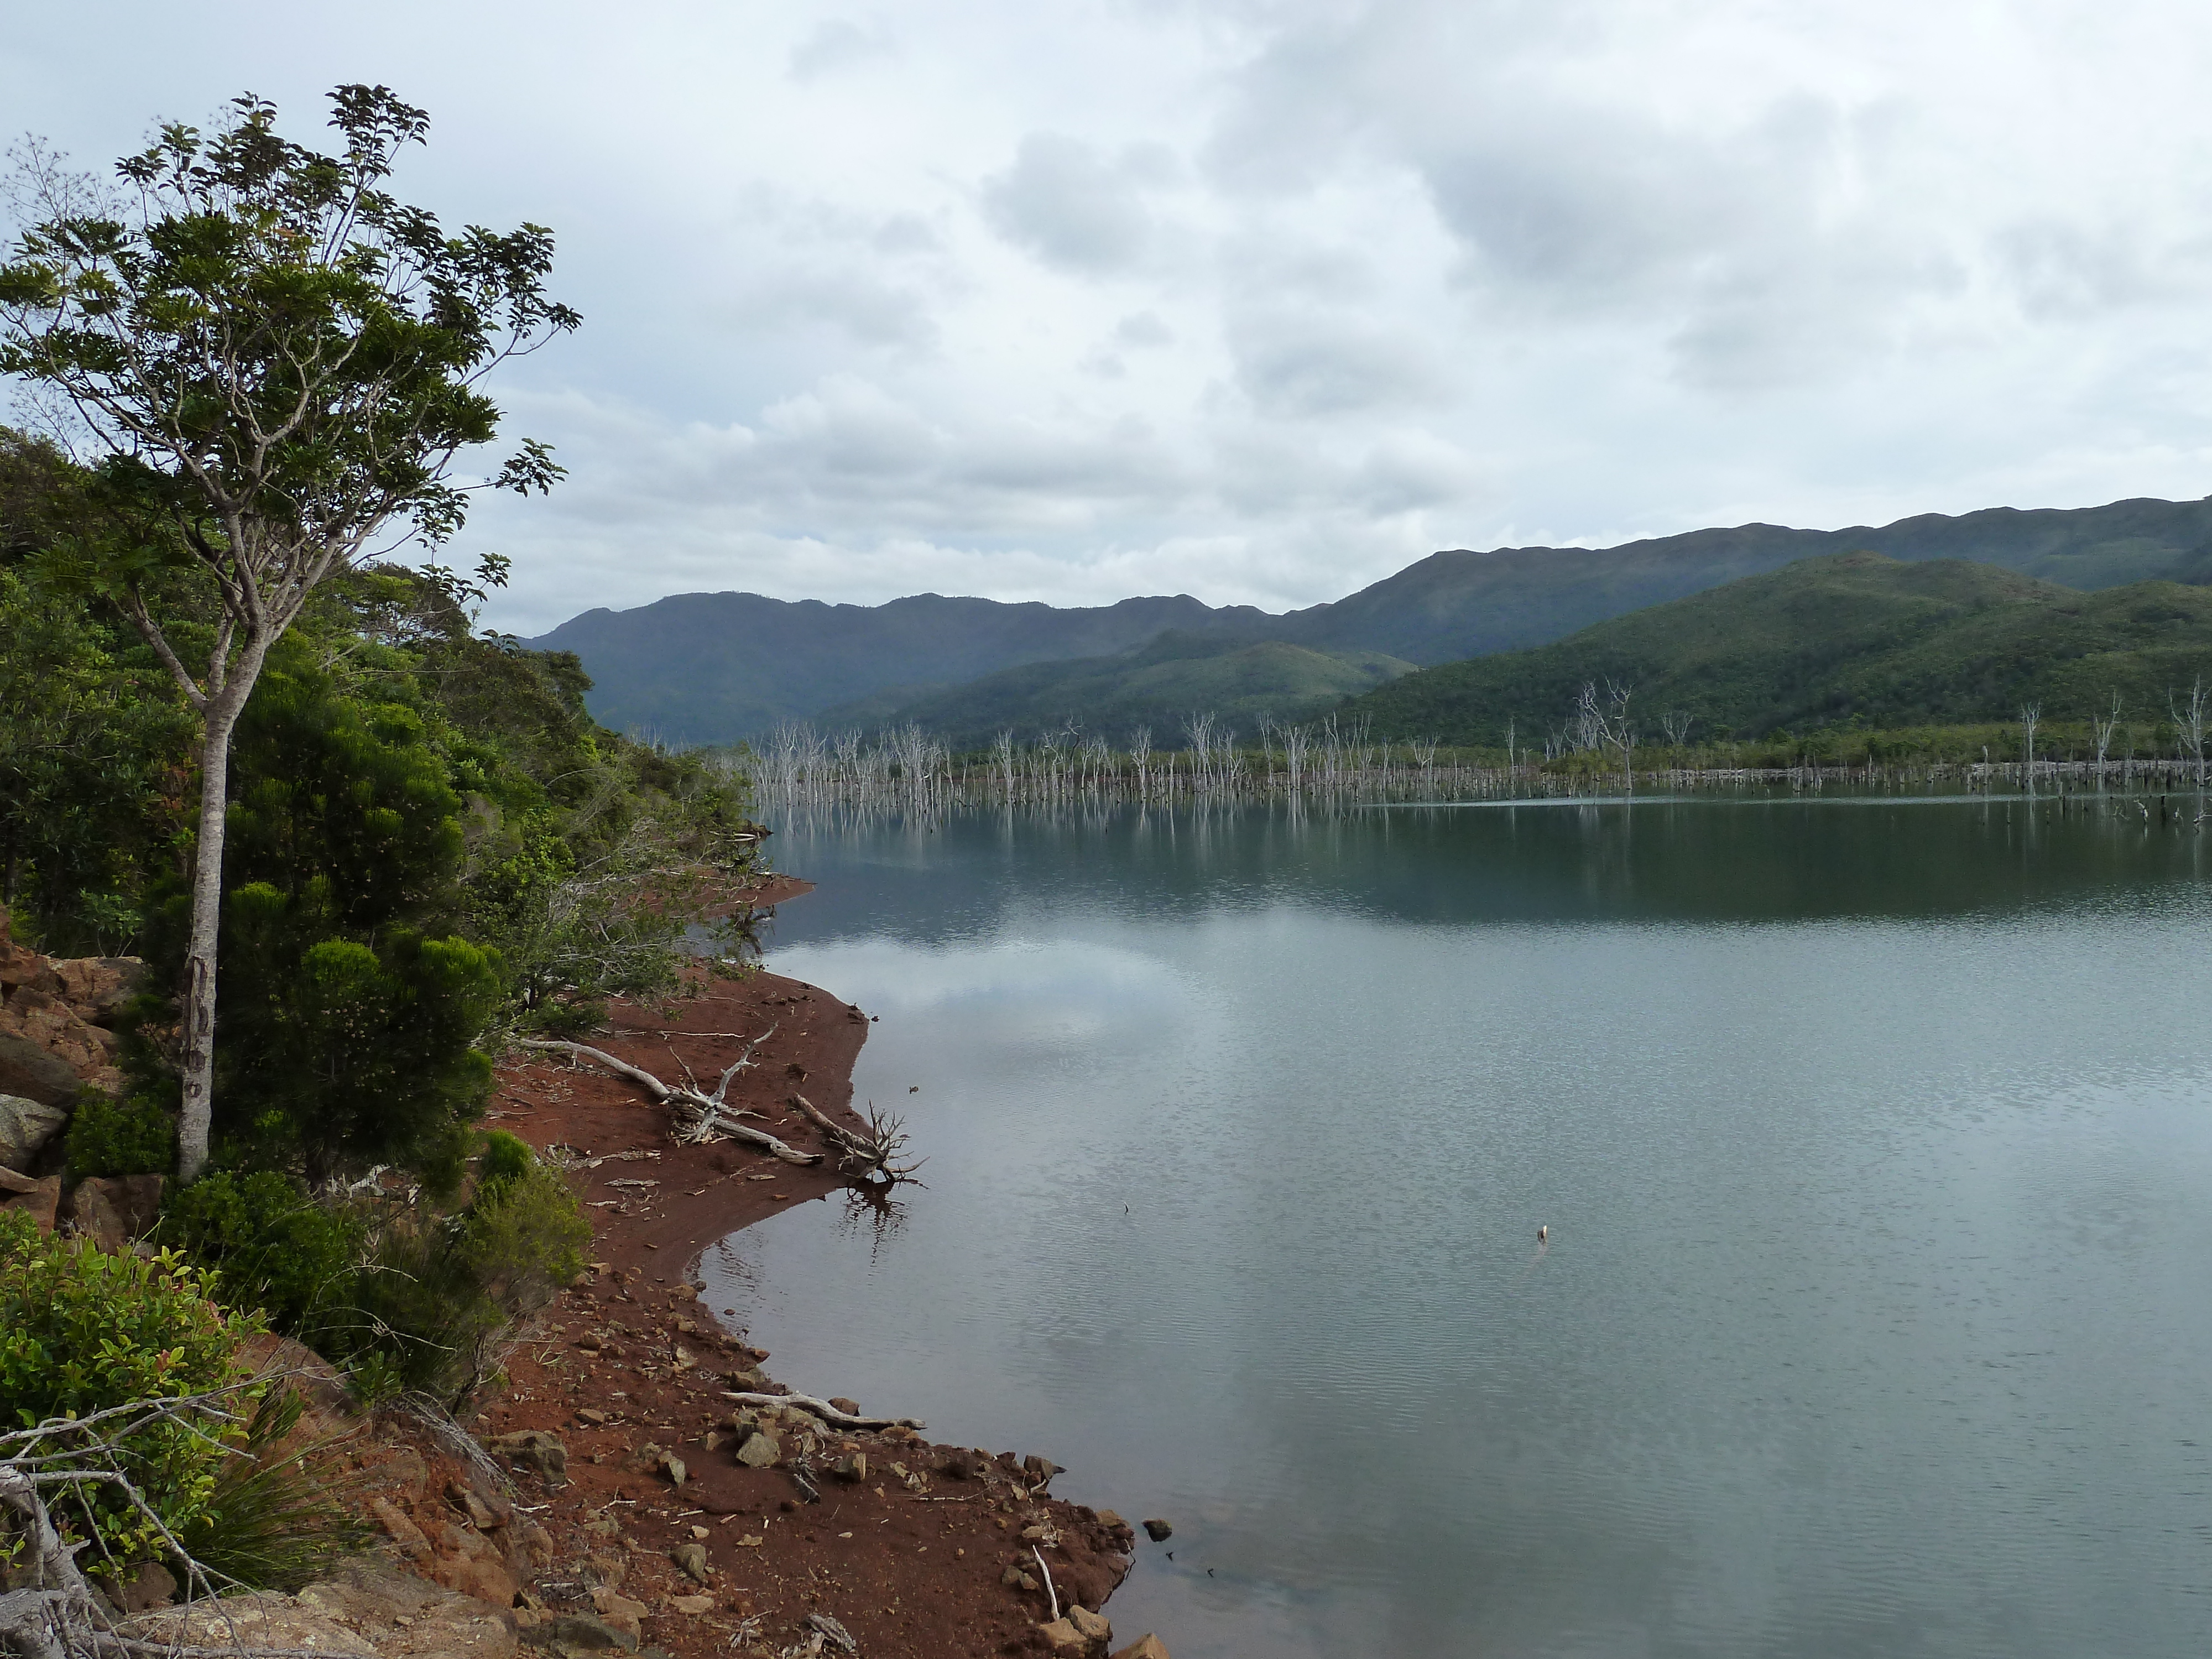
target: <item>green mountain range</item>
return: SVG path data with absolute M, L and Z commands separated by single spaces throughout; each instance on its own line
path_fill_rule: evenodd
M 1369 720 L 1374 735 L 1497 746 L 1510 720 L 1521 742 L 1540 746 L 1547 732 L 1566 726 L 1577 691 L 1587 681 L 1632 687 L 1632 714 L 1650 741 L 1665 713 L 1676 710 L 1697 721 L 1692 736 L 1743 737 L 1853 722 L 1891 727 L 2011 720 L 2024 702 L 2039 702 L 2045 719 L 2081 720 L 2108 708 L 2114 693 L 2136 719 L 2163 717 L 2170 691 L 2185 695 L 2199 675 L 2212 682 L 2212 590 L 2155 580 L 2089 593 L 1984 564 L 1955 560 L 1910 563 L 1867 551 L 1818 557 L 1593 625 L 1552 644 L 1423 670 L 1349 702 L 1339 716 Z
M 1094 731 L 1129 720 L 1181 719 L 1180 698 L 1211 698 L 1224 718 L 1241 719 L 1262 708 L 1287 719 L 1389 675 L 1391 660 L 1428 665 L 1547 643 L 1591 624 L 1819 556 L 1868 550 L 1902 561 L 1972 560 L 2087 592 L 2160 577 L 2212 581 L 2212 502 L 2136 499 L 2095 507 L 1920 515 L 1883 526 L 1811 531 L 1757 524 L 1644 540 L 1607 549 L 1536 547 L 1438 552 L 1345 599 L 1278 616 L 1248 607 L 1213 608 L 1188 596 L 1137 599 L 1087 610 L 921 594 L 874 606 L 782 601 L 745 593 L 680 594 L 628 611 L 586 611 L 528 645 L 577 653 L 594 682 L 589 708 L 605 725 L 684 744 L 731 742 L 796 718 L 872 723 L 942 720 L 965 734 L 1009 723 L 1031 736 L 1079 712 Z M 974 684 L 1010 670 L 1091 659 L 1091 666 L 981 686 Z M 1149 657 L 1146 649 L 1171 629 L 1188 637 Z M 1307 656 L 1250 650 L 1265 643 L 1302 648 Z M 1224 659 L 1209 670 L 1194 666 L 1206 654 Z
M 1221 726 L 1250 738 L 1262 715 L 1300 720 L 1414 668 L 1411 662 L 1374 652 L 1323 652 L 1277 640 L 1238 647 L 1190 632 L 1173 629 L 1129 653 L 1028 665 L 921 697 L 887 694 L 830 710 L 822 717 L 825 725 L 871 727 L 915 720 L 956 750 L 987 746 L 1001 729 L 1026 738 L 1069 728 L 1104 735 L 1118 749 L 1135 726 L 1150 726 L 1158 748 L 1178 748 L 1186 742 L 1182 723 L 1195 711 L 1212 713 Z

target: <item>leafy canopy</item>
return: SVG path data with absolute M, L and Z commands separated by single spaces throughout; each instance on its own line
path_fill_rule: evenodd
M 151 147 L 118 163 L 118 184 L 100 187 L 36 155 L 29 180 L 39 217 L 0 271 L 0 371 L 45 383 L 66 397 L 114 477 L 177 531 L 175 550 L 212 574 L 236 623 L 249 627 L 287 623 L 314 585 L 396 520 L 435 544 L 462 524 L 468 488 L 447 476 L 457 453 L 494 437 L 500 412 L 477 384 L 496 363 L 579 325 L 577 313 L 544 296 L 552 233 L 532 223 L 504 234 L 474 226 L 448 235 L 428 211 L 400 204 L 382 186 L 400 149 L 424 139 L 428 118 L 380 87 L 348 85 L 331 98 L 343 153 L 326 156 L 277 135 L 274 105 L 249 94 L 234 100 L 233 122 L 211 137 L 182 123 L 165 125 Z M 500 488 L 544 489 L 559 474 L 544 446 L 529 442 L 491 481 Z M 135 591 L 161 544 L 150 539 L 107 574 Z

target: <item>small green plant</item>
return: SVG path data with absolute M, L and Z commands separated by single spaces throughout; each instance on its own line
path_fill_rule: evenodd
M 173 1167 L 175 1152 L 175 1119 L 159 1100 L 140 1094 L 120 1101 L 97 1091 L 87 1090 L 80 1096 L 67 1133 L 66 1146 L 69 1174 L 72 1182 L 89 1177 L 164 1174 Z
M 204 1508 L 179 1539 L 192 1558 L 211 1571 L 252 1588 L 295 1590 L 320 1577 L 334 1557 L 367 1543 L 366 1529 L 341 1500 L 352 1479 L 341 1465 L 335 1443 L 325 1440 L 289 1446 L 303 1413 L 305 1400 L 295 1389 L 280 1385 L 262 1398 L 247 1428 L 242 1452 L 226 1462 Z
M 210 1277 L 168 1250 L 149 1258 L 103 1252 L 88 1241 L 64 1241 L 40 1232 L 28 1216 L 0 1210 L 0 1422 L 10 1430 L 35 1428 L 56 1419 L 72 1421 L 134 1402 L 208 1393 L 239 1381 L 234 1356 L 241 1337 L 260 1327 L 257 1317 L 226 1312 L 211 1296 Z M 172 1532 L 193 1526 L 206 1514 L 229 1453 L 219 1424 L 159 1415 L 139 1422 L 113 1444 L 112 1462 Z M 158 1527 L 112 1483 L 87 1480 L 55 1504 L 54 1520 L 67 1538 L 89 1545 L 87 1569 L 102 1561 L 118 1566 L 167 1554 Z M 82 1433 L 63 1428 L 10 1449 L 15 1455 L 75 1456 L 84 1448 Z
M 275 1328 L 314 1345 L 349 1318 L 365 1229 L 356 1217 L 316 1200 L 294 1177 L 270 1170 L 242 1175 L 220 1170 L 173 1193 L 166 1203 L 155 1237 L 219 1274 L 216 1293 L 228 1304 L 261 1310 Z

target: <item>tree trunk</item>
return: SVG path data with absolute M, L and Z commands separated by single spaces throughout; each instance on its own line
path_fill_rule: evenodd
M 240 657 L 221 693 L 208 702 L 201 759 L 201 805 L 194 860 L 189 939 L 179 994 L 181 1013 L 179 1064 L 182 1093 L 179 1132 L 178 1177 L 183 1184 L 195 1181 L 208 1162 L 212 1118 L 212 1085 L 223 858 L 228 801 L 228 762 L 235 726 L 260 671 L 266 647 L 251 646 Z

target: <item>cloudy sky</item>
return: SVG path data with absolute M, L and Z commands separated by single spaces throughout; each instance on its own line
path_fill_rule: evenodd
M 104 167 L 160 118 L 204 118 L 242 89 L 276 98 L 295 137 L 320 129 L 322 92 L 340 81 L 386 82 L 435 120 L 398 185 L 452 222 L 550 223 L 561 236 L 557 286 L 587 325 L 500 383 L 512 430 L 550 440 L 572 476 L 550 498 L 480 510 L 465 545 L 512 555 L 517 578 L 492 620 L 528 634 L 581 610 L 707 588 L 868 602 L 926 590 L 1079 605 L 1174 591 L 1279 609 L 1336 597 L 1440 547 L 1610 542 L 1750 519 L 1822 527 L 1994 505 L 2063 506 L 2212 492 L 2212 9 L 2171 0 L 1130 0 L 1110 3 L 905 0 L 895 7 L 749 3 L 142 4 L 86 0 L 13 12 L 0 41 L 0 122 Z

